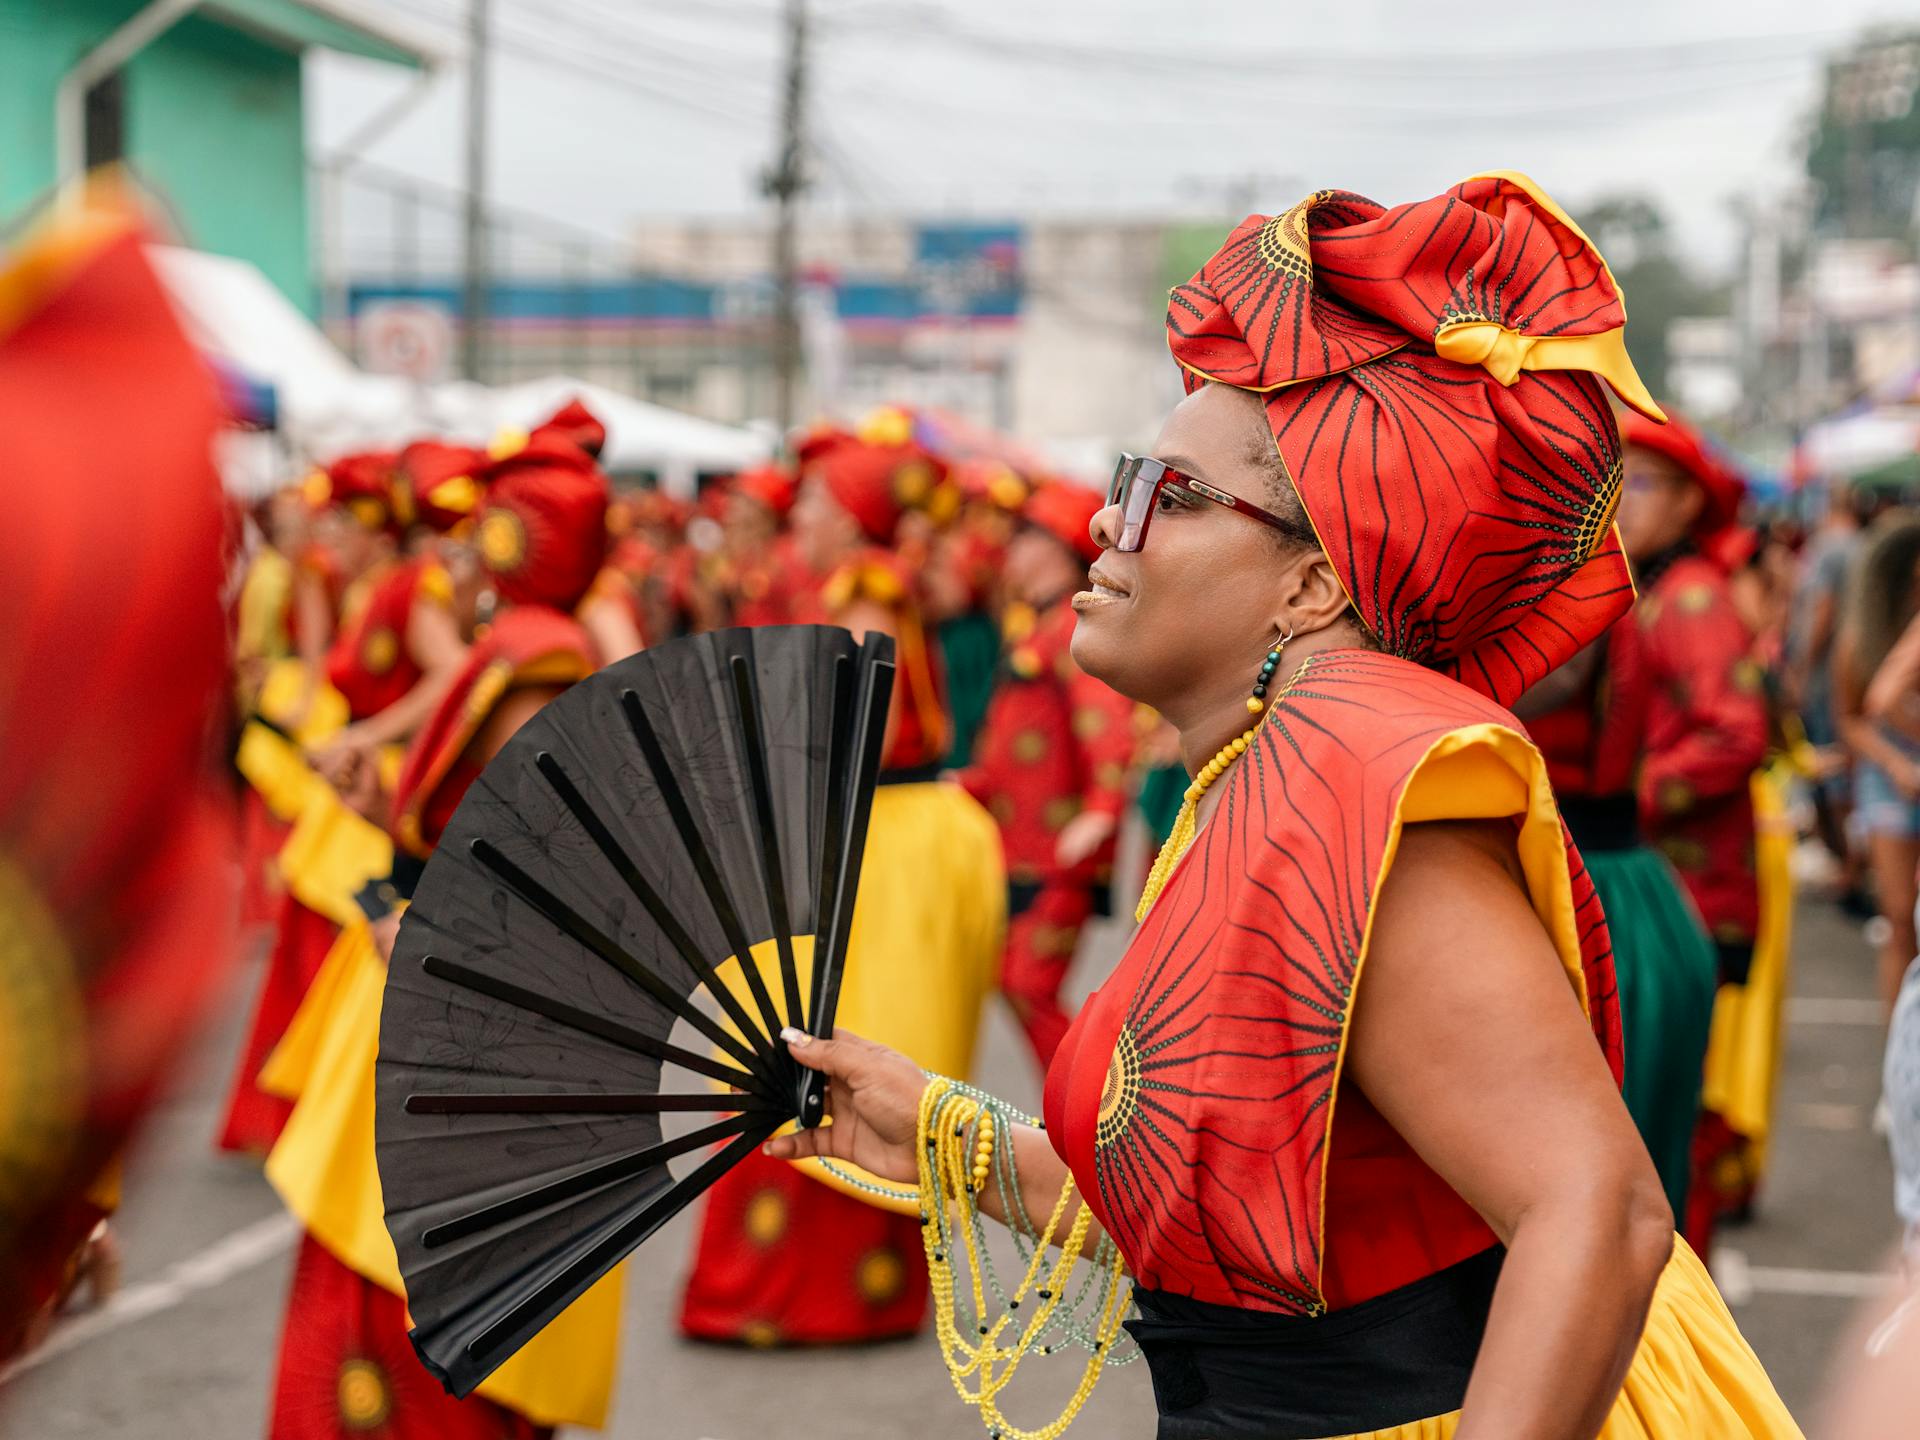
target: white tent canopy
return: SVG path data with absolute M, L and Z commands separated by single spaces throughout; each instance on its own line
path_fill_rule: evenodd
M 670 492 L 691 496 L 699 473 L 733 471 L 767 458 L 770 441 L 752 431 L 722 425 L 624 395 L 605 387 L 558 376 L 497 388 L 462 382 L 434 385 L 360 372 L 254 265 L 177 247 L 154 246 L 152 256 L 194 342 L 203 352 L 276 389 L 281 436 L 290 455 L 281 459 L 264 446 L 233 447 L 227 482 L 239 494 L 258 495 L 286 482 L 296 467 L 359 448 L 398 445 L 429 434 L 482 444 L 505 427 L 529 428 L 577 395 L 609 430 L 603 461 L 613 471 L 652 471 Z

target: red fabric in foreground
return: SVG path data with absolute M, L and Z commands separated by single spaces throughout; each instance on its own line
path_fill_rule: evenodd
M 754 1153 L 710 1190 L 680 1314 L 680 1330 L 694 1338 L 759 1346 L 861 1342 L 913 1335 L 923 1325 L 929 1290 L 925 1256 L 917 1219 L 869 1206 L 803 1174 L 792 1165 Z
M 346 1267 L 309 1236 L 302 1239 L 287 1307 L 268 1435 L 270 1440 L 543 1440 L 555 1432 L 481 1397 L 454 1400 L 416 1358 L 409 1340 L 404 1302 Z

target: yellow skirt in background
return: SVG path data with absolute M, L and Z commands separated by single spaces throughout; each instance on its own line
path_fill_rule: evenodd
M 1677 1234 L 1673 1252 L 1658 1284 L 1643 1335 L 1620 1394 L 1596 1440 L 1800 1440 L 1802 1432 L 1777 1395 L 1766 1372 L 1740 1332 L 1705 1268 Z M 1337 1440 L 1451 1440 L 1461 1415 L 1457 1412 Z
M 1754 776 L 1751 785 L 1756 827 L 1755 864 L 1759 889 L 1760 912 L 1752 960 L 1746 984 L 1721 986 L 1716 999 L 1703 1080 L 1702 1108 L 1717 1113 L 1744 1142 L 1738 1159 L 1743 1171 L 1727 1188 L 1753 1190 L 1764 1174 L 1772 1113 L 1781 1064 L 1783 1020 L 1788 984 L 1794 893 L 1791 865 L 1793 838 L 1787 807 L 1788 766 L 1778 758 Z

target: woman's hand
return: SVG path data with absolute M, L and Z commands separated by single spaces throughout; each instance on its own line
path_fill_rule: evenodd
M 852 1163 L 883 1179 L 912 1185 L 919 1175 L 914 1151 L 920 1101 L 928 1082 L 921 1068 L 902 1053 L 839 1029 L 832 1040 L 817 1039 L 789 1026 L 780 1033 L 795 1060 L 830 1077 L 825 1124 L 774 1138 L 763 1147 L 766 1154 L 781 1159 L 824 1157 Z

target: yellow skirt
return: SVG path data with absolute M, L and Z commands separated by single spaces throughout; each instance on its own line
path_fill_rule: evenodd
M 1622 1390 L 1596 1440 L 1798 1440 L 1803 1434 L 1775 1392 L 1768 1376 L 1735 1324 L 1704 1266 L 1679 1236 L 1656 1290 L 1645 1329 Z M 1338 1440 L 1451 1440 L 1461 1416 L 1456 1412 Z
M 384 1202 L 374 1151 L 375 1071 L 385 970 L 362 920 L 345 927 L 282 1040 L 261 1071 L 261 1087 L 295 1102 L 292 1115 L 267 1161 L 266 1175 L 288 1207 L 319 1244 L 365 1280 L 397 1295 L 405 1295 L 396 1255 L 384 1221 Z M 477 1393 L 542 1425 L 604 1425 L 615 1373 L 623 1269 L 617 1269 L 585 1293 L 479 1387 Z

